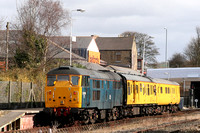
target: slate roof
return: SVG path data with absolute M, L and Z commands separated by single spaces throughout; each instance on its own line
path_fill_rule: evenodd
M 133 38 L 131 37 L 97 37 L 96 40 L 96 42 L 98 46 L 99 50 L 131 50 L 132 48 L 133 42 Z
M 93 38 L 89 36 L 87 37 L 86 37 L 82 36 L 84 37 L 77 36 L 76 38 L 76 42 L 72 42 L 72 47 L 75 48 L 82 48 L 87 49 L 92 39 Z M 58 45 L 62 45 L 60 46 L 64 45 L 65 48 L 69 48 L 70 46 L 70 37 L 68 36 L 53 36 L 55 37 L 51 37 L 50 40 L 51 40 L 58 44 Z

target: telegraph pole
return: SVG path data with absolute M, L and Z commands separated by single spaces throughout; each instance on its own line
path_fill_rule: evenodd
M 8 52 L 9 38 L 9 22 L 7 22 L 6 29 L 6 72 L 8 69 Z

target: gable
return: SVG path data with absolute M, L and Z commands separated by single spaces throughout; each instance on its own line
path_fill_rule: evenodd
M 87 51 L 99 52 L 99 49 L 94 39 L 93 38 L 89 44 L 88 49 L 87 47 Z

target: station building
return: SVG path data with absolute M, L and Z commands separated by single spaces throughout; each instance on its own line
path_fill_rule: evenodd
M 184 99 L 184 105 L 190 107 L 200 107 L 200 67 L 191 67 L 187 68 L 171 68 L 153 69 L 147 69 L 147 76 L 154 78 L 160 78 L 172 81 L 174 81 L 180 84 L 181 90 L 181 97 L 185 98 Z

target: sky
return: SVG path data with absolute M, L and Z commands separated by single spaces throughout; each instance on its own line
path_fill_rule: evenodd
M 73 20 L 73 36 L 84 36 L 97 35 L 103 37 L 116 37 L 120 34 L 126 31 L 132 31 L 136 32 L 145 33 L 153 37 L 156 46 L 159 50 L 160 55 L 156 57 L 159 62 L 165 61 L 166 32 L 165 28 L 167 28 L 167 47 L 168 51 L 167 54 L 167 58 L 170 59 L 174 53 L 182 53 L 189 43 L 192 38 L 196 36 L 195 28 L 200 25 L 200 16 L 199 18 L 200 10 L 200 0 L 61 0 L 64 8 L 70 11 L 77 9 L 85 9 L 85 12 L 71 12 Z M 7 21 L 13 21 L 17 15 L 16 6 L 20 3 L 27 0 L 1 0 L 0 7 L 0 18 L 4 18 L 4 23 L 3 27 L 5 26 Z M 69 28 L 66 27 L 66 29 L 63 29 L 63 35 L 69 35 Z

